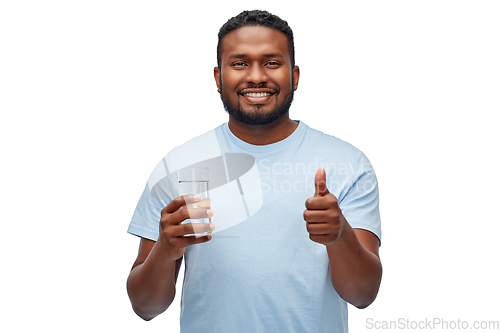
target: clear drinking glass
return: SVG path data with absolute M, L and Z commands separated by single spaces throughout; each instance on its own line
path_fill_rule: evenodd
M 195 167 L 191 168 L 184 168 L 177 171 L 180 195 L 197 194 L 201 196 L 201 200 L 192 206 L 194 207 L 210 208 L 209 189 L 209 168 L 203 167 Z M 200 219 L 188 219 L 182 223 L 209 223 L 211 218 L 202 218 Z M 197 233 L 195 225 L 195 235 L 199 237 L 207 233 Z

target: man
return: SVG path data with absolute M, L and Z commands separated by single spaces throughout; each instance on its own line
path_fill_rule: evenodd
M 214 77 L 224 106 L 230 117 L 227 123 L 174 149 L 165 157 L 152 174 L 132 219 L 129 232 L 141 237 L 139 252 L 127 282 L 128 293 L 135 312 L 143 319 L 150 320 L 167 309 L 175 297 L 175 284 L 182 260 L 186 259 L 181 305 L 181 332 L 347 332 L 347 301 L 360 309 L 373 303 L 379 288 L 382 272 L 378 251 L 381 231 L 378 204 L 378 188 L 374 172 L 365 155 L 352 146 L 336 138 L 311 129 L 302 122 L 290 120 L 289 109 L 299 81 L 300 72 L 294 61 L 293 33 L 286 22 L 264 11 L 245 11 L 228 21 L 219 31 L 218 65 L 214 70 Z M 175 169 L 192 164 L 198 165 L 205 163 L 220 164 L 219 173 L 228 177 L 210 192 L 212 208 L 196 206 L 201 197 L 194 195 L 180 196 L 175 183 Z M 236 174 L 230 170 L 231 158 L 241 164 Z M 237 204 L 242 202 L 243 218 L 238 217 Z M 211 223 L 196 223 L 197 218 L 211 218 Z M 241 167 L 243 160 L 249 161 L 248 167 Z M 237 195 L 227 195 L 235 187 Z

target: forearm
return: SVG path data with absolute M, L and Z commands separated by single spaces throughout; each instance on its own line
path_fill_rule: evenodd
M 173 300 L 175 295 L 175 284 L 177 273 L 177 261 L 167 261 L 162 258 L 160 252 L 155 244 L 145 261 L 141 264 L 133 268 L 127 280 L 127 291 L 134 310 L 143 320 L 150 320 L 163 312 L 169 307 Z
M 359 308 L 365 308 L 373 302 L 378 292 L 381 280 L 382 272 L 381 262 L 378 256 L 363 246 L 359 240 L 351 226 L 346 222 L 345 227 L 338 241 L 331 245 L 326 246 L 329 259 L 331 280 L 334 287 L 338 294 L 346 301 Z

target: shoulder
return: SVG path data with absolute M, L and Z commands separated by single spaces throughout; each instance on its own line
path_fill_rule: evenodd
M 197 136 L 178 146 L 169 151 L 159 162 L 153 170 L 148 180 L 148 185 L 151 190 L 157 185 L 168 180 L 169 175 L 174 175 L 176 171 L 183 168 L 221 155 L 216 133 L 220 126 L 219 127 Z
M 202 134 L 198 135 L 179 145 L 170 150 L 165 157 L 169 156 L 169 155 L 184 151 L 188 151 L 193 149 L 195 150 L 200 147 L 205 149 L 207 145 L 213 144 L 217 142 L 216 132 L 220 131 L 220 130 L 223 125 L 221 125 L 216 128 L 208 131 Z
M 305 127 L 305 140 L 310 144 L 326 152 L 329 152 L 338 156 L 347 157 L 351 157 L 352 159 L 356 159 L 360 157 L 363 153 L 356 147 L 354 145 L 335 136 L 330 134 L 326 134 L 321 131 L 312 128 L 305 124 L 303 124 Z
M 170 170 L 176 170 L 196 163 L 216 157 L 221 155 L 220 145 L 217 136 L 217 132 L 221 130 L 222 124 L 220 126 L 195 137 L 169 151 L 164 159 Z

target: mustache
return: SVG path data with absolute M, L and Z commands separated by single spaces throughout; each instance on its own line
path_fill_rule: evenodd
M 242 93 L 240 92 L 246 89 L 267 89 L 271 90 L 276 94 L 280 92 L 280 89 L 276 87 L 268 86 L 265 84 L 253 85 L 255 84 L 250 84 L 243 88 L 237 89 L 237 94 L 238 94 Z

